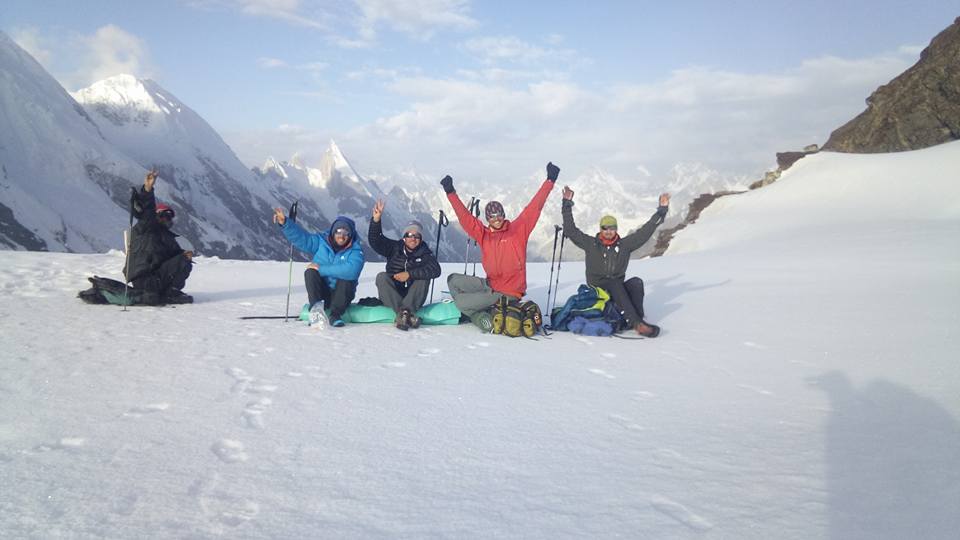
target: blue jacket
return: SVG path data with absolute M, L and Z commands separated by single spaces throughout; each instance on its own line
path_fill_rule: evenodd
M 313 253 L 312 261 L 319 266 L 319 274 L 325 277 L 331 288 L 336 286 L 336 280 L 358 281 L 361 272 L 364 264 L 364 256 L 354 223 L 350 218 L 343 216 L 338 216 L 325 234 L 315 233 L 309 233 L 293 220 L 287 219 L 282 227 L 282 231 L 289 242 L 302 252 Z M 351 232 L 351 242 L 337 252 L 334 248 L 335 244 L 332 237 L 333 232 L 338 224 L 347 225 Z

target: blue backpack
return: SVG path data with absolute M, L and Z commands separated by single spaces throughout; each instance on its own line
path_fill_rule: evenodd
M 594 321 L 602 325 L 606 325 L 608 329 L 598 328 L 595 323 L 589 330 L 594 335 L 608 335 L 621 331 L 625 325 L 622 314 L 607 292 L 602 288 L 581 284 L 576 294 L 570 297 L 562 307 L 553 311 L 551 318 L 551 326 L 554 330 L 582 332 L 581 322 L 571 326 L 572 322 L 577 318 L 582 318 L 587 321 Z M 608 331 L 607 333 L 598 333 Z

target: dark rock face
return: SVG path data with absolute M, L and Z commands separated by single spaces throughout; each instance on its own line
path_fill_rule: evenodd
M 960 139 L 960 17 L 933 39 L 916 64 L 887 84 L 880 87 L 867 100 L 867 109 L 857 117 L 833 132 L 823 149 L 842 152 L 861 153 L 875 153 L 914 150 Z

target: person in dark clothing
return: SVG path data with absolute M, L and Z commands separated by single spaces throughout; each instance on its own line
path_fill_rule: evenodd
M 181 292 L 191 272 L 194 253 L 181 248 L 177 241 L 178 235 L 171 230 L 176 212 L 168 205 L 156 203 L 154 187 L 159 174 L 151 170 L 146 176 L 143 187 L 132 197 L 132 212 L 137 221 L 131 231 L 129 254 L 124 272 L 127 281 L 140 290 L 142 302 L 151 304 L 192 303 L 192 297 Z
M 355 296 L 359 278 L 364 264 L 364 257 L 354 222 L 349 217 L 337 216 L 327 233 L 309 233 L 293 220 L 287 220 L 282 208 L 275 208 L 273 221 L 282 227 L 282 231 L 289 242 L 302 251 L 313 254 L 312 259 L 304 274 L 311 314 L 310 319 L 311 324 L 326 323 L 325 308 L 330 310 L 329 319 L 332 326 L 341 327 L 345 325 L 343 315 Z
M 572 214 L 574 192 L 566 185 L 563 190 L 562 213 L 564 235 L 585 252 L 586 281 L 588 285 L 605 289 L 619 308 L 629 326 L 639 334 L 648 337 L 658 337 L 661 328 L 644 321 L 643 299 L 644 295 L 643 281 L 638 276 L 625 281 L 625 275 L 632 252 L 644 245 L 663 221 L 668 209 L 670 196 L 666 193 L 660 195 L 658 209 L 648 221 L 637 230 L 621 238 L 617 232 L 617 221 L 613 216 L 605 215 L 600 221 L 600 231 L 592 237 L 584 233 L 576 227 Z
M 441 267 L 429 247 L 422 241 L 423 227 L 418 221 L 412 221 L 404 227 L 402 240 L 389 239 L 383 235 L 381 219 L 385 203 L 379 199 L 374 206 L 368 232 L 368 242 L 377 253 L 386 258 L 386 271 L 377 274 L 376 283 L 380 300 L 397 313 L 395 324 L 401 331 L 420 327 L 420 320 L 416 313 L 425 303 L 429 289 L 430 281 L 441 274 Z

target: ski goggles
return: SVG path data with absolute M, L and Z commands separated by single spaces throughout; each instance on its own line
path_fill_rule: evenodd
M 422 240 L 422 238 L 421 234 L 417 233 L 405 233 L 403 236 L 404 239 L 409 239 L 414 238 L 412 239 Z
M 164 220 L 162 219 L 171 220 L 175 217 L 175 212 L 171 209 L 167 208 L 156 213 L 157 219 Z
M 605 231 L 609 231 L 610 230 L 615 231 L 617 230 L 617 226 L 615 225 L 611 225 L 613 226 L 600 226 L 601 230 Z
M 336 229 L 333 234 L 335 236 L 343 236 L 349 238 L 351 235 L 349 228 L 342 227 Z

